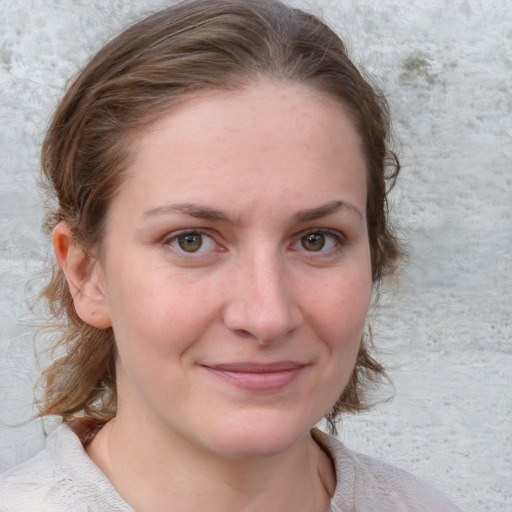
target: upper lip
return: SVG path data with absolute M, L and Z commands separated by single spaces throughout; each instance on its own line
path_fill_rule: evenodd
M 304 363 L 293 361 L 278 361 L 276 362 L 237 362 L 223 363 L 208 365 L 202 365 L 215 370 L 230 372 L 249 373 L 270 373 L 275 372 L 297 370 L 307 365 Z

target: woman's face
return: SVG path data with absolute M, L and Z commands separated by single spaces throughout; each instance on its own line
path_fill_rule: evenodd
M 114 332 L 118 350 L 117 374 L 119 402 L 118 417 L 144 431 L 159 432 L 202 449 L 228 456 L 270 455 L 285 451 L 297 442 L 329 410 L 346 385 L 354 367 L 371 295 L 371 271 L 365 212 L 366 192 L 365 163 L 358 134 L 341 106 L 306 87 L 292 84 L 261 82 L 241 92 L 207 92 L 181 105 L 139 136 L 130 170 L 108 213 L 100 275 L 105 310 Z

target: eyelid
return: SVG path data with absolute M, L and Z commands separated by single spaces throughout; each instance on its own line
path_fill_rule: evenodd
M 187 259 L 204 257 L 214 252 L 223 252 L 227 250 L 222 244 L 218 242 L 219 235 L 210 229 L 200 228 L 186 228 L 169 232 L 161 238 L 160 243 L 173 252 L 176 256 Z M 294 236 L 290 247 L 293 251 L 305 253 L 310 257 L 319 258 L 333 255 L 341 251 L 347 246 L 349 242 L 346 236 L 341 231 L 334 229 L 312 227 L 301 231 Z M 214 247 L 207 250 L 193 252 L 189 252 L 173 247 L 171 244 L 182 236 L 190 235 L 193 234 L 198 234 L 204 237 L 208 237 L 213 242 Z M 313 251 L 309 251 L 303 247 L 296 248 L 296 245 L 300 243 L 303 237 L 311 234 L 320 234 L 333 239 L 335 243 L 335 247 L 325 250 Z
M 161 238 L 161 244 L 167 247 L 180 257 L 187 258 L 197 258 L 201 256 L 204 256 L 212 252 L 222 252 L 225 250 L 223 246 L 218 243 L 214 234 L 211 230 L 202 228 L 188 228 L 170 232 Z M 193 235 L 195 234 L 211 239 L 215 247 L 207 250 L 200 250 L 193 252 L 184 251 L 172 246 L 172 243 L 182 236 Z
M 335 247 L 327 250 L 311 251 L 307 251 L 305 248 L 293 249 L 299 251 L 304 252 L 313 257 L 320 257 L 334 254 L 342 250 L 348 243 L 347 237 L 340 231 L 326 228 L 309 228 L 302 231 L 295 236 L 292 245 L 292 247 L 301 242 L 304 237 L 310 234 L 320 234 L 324 236 L 328 236 L 333 238 L 335 242 Z

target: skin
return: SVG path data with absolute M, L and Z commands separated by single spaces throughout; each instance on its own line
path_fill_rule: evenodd
M 325 511 L 334 490 L 335 476 L 330 460 L 312 439 L 309 431 L 325 414 L 343 391 L 353 370 L 371 296 L 371 269 L 366 218 L 366 169 L 360 138 L 341 105 L 304 85 L 263 81 L 238 92 L 205 92 L 181 104 L 137 137 L 135 156 L 122 187 L 110 205 L 100 259 L 86 254 L 73 244 L 66 224 L 57 225 L 54 236 L 55 251 L 68 280 L 79 316 L 94 327 L 113 327 L 119 355 L 117 364 L 118 416 L 103 428 L 88 447 L 88 453 L 130 505 L 138 511 L 180 510 L 241 511 Z

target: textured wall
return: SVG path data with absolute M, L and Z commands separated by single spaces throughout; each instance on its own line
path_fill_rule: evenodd
M 395 385 L 395 399 L 366 414 L 345 419 L 340 435 L 350 447 L 385 459 L 423 477 L 442 488 L 466 511 L 512 511 L 512 291 L 512 4 L 508 0 L 394 1 L 321 0 L 307 3 L 313 11 L 320 12 L 345 37 L 354 57 L 378 78 L 391 103 L 404 166 L 394 197 L 394 213 L 409 244 L 410 260 L 401 277 L 398 291 L 387 291 L 373 317 L 375 339 Z M 38 149 L 48 118 L 67 81 L 92 51 L 121 26 L 163 2 L 152 0 L 44 0 L 0 0 L 0 337 L 0 471 L 36 452 L 42 442 L 42 426 L 37 422 L 17 425 L 31 415 L 32 387 L 38 373 L 33 337 L 37 314 L 30 313 L 29 305 L 39 286 L 37 276 L 49 247 L 40 233 L 41 196 L 36 187 Z

